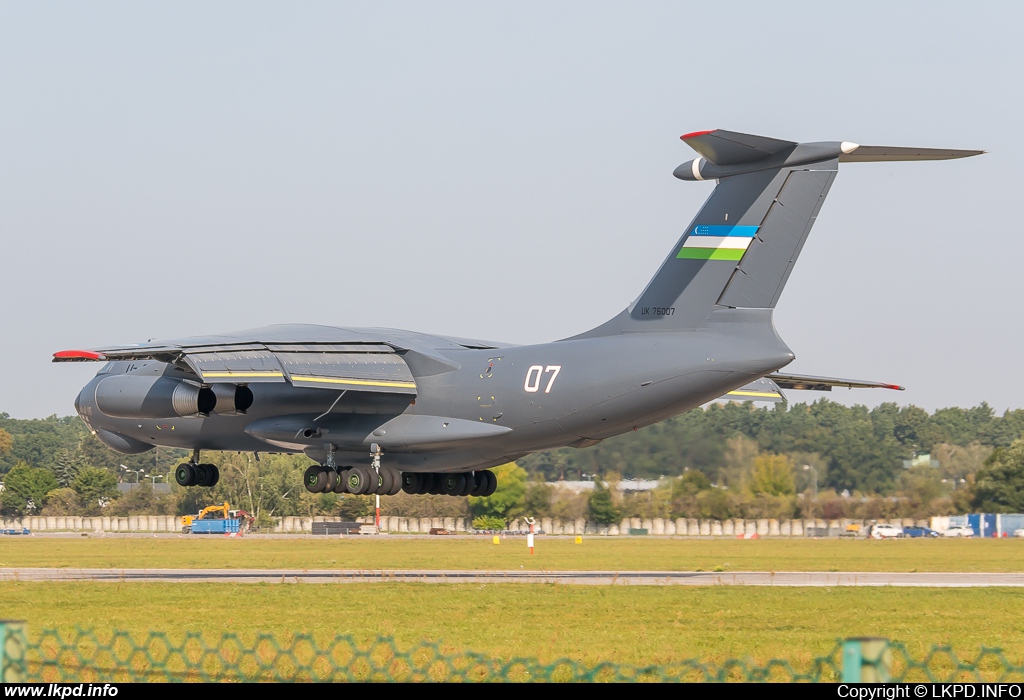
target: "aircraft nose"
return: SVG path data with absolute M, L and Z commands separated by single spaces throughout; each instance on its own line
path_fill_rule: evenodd
M 88 409 L 92 402 L 91 399 L 90 385 L 86 385 L 74 399 L 74 407 L 79 416 L 85 417 L 90 412 Z

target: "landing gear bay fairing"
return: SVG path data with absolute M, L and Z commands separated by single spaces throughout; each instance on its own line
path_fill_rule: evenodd
M 218 469 L 200 461 L 201 450 L 304 453 L 315 462 L 304 475 L 309 491 L 393 494 L 398 492 L 488 496 L 497 486 L 492 467 L 534 452 L 567 446 L 585 448 L 609 437 L 661 421 L 716 399 L 783 401 L 782 389 L 830 390 L 833 386 L 902 388 L 896 385 L 779 373 L 796 357 L 773 328 L 772 313 L 842 162 L 954 159 L 974 155 L 981 151 L 869 147 L 847 142 L 798 143 L 714 129 L 681 137 L 701 156 L 678 167 L 673 175 L 685 181 L 718 180 L 713 192 L 636 301 L 604 324 L 579 335 L 544 344 L 519 346 L 389 329 L 280 325 L 213 336 L 55 353 L 54 362 L 106 361 L 75 401 L 77 413 L 104 444 L 123 453 L 141 453 L 158 445 L 192 450 L 193 459 L 174 470 L 179 485 L 214 486 Z

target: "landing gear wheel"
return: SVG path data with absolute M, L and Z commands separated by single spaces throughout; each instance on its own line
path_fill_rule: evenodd
M 482 496 L 487 497 L 493 495 L 497 487 L 497 478 L 495 474 L 488 470 L 484 470 L 482 474 L 486 475 L 487 482 L 487 486 L 482 493 Z
M 443 494 L 443 475 L 435 473 L 428 475 L 431 477 L 431 481 L 426 493 L 433 495 L 439 495 Z
M 473 481 L 473 485 L 468 494 L 470 496 L 477 497 L 481 497 L 486 489 L 488 482 L 487 477 L 485 477 L 483 471 L 478 471 L 471 475 Z
M 433 483 L 433 473 L 420 473 L 421 480 L 420 487 L 417 493 L 420 495 L 424 495 L 429 493 Z
M 419 494 L 423 484 L 423 475 L 418 473 L 406 472 L 401 474 L 401 490 L 408 494 L 412 495 Z
M 402 474 L 397 469 L 389 468 L 388 469 L 392 476 L 392 484 L 390 489 L 384 494 L 391 496 L 397 495 L 403 489 L 402 478 Z
M 312 465 L 304 472 L 303 482 L 307 491 L 311 493 L 322 493 L 323 489 L 326 484 L 326 471 L 318 465 Z
M 348 493 L 347 484 L 348 469 L 342 469 L 337 472 L 337 482 L 333 489 L 333 493 L 338 494 Z
M 466 485 L 466 478 L 465 474 L 447 474 L 443 476 L 442 489 L 445 495 L 456 496 L 461 494 Z
M 193 486 L 196 482 L 196 472 L 194 466 L 188 463 L 179 464 L 175 471 L 175 481 L 180 486 Z
M 333 493 L 339 481 L 339 476 L 337 472 L 328 468 L 325 472 L 325 484 L 323 490 L 324 493 Z
M 469 496 L 476 486 L 476 481 L 474 475 L 471 473 L 465 473 L 465 483 L 464 487 L 460 493 L 455 495 L 463 497 Z
M 376 475 L 371 479 L 370 471 L 367 467 L 357 466 L 350 469 L 348 473 L 347 485 L 349 493 L 358 494 L 365 494 L 370 493 L 376 488 L 377 482 Z
M 219 470 L 214 464 L 200 464 L 195 466 L 196 476 L 196 485 L 207 487 L 213 487 L 219 480 Z
M 389 469 L 383 467 L 379 469 L 379 486 L 373 491 L 378 495 L 386 495 L 389 493 L 393 486 L 395 474 Z M 374 474 L 373 470 L 371 470 L 371 476 Z

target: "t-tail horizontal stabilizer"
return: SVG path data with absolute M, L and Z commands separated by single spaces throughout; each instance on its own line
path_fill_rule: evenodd
M 661 267 L 637 299 L 615 318 L 577 337 L 599 337 L 639 331 L 678 331 L 704 328 L 715 310 L 737 308 L 774 309 L 842 162 L 945 160 L 973 156 L 984 151 L 870 146 L 843 141 L 801 143 L 717 129 L 686 134 L 680 138 L 701 156 L 677 167 L 673 175 L 687 181 L 716 180 L 718 185 L 669 253 Z

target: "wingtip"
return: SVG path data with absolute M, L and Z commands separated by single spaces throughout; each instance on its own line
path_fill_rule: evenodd
M 680 137 L 681 140 L 686 141 L 693 138 L 712 133 L 718 129 L 712 129 L 710 130 L 696 131 L 685 134 Z
M 85 350 L 66 350 L 53 353 L 53 362 L 68 361 L 99 361 L 105 359 L 103 354 L 97 352 Z

